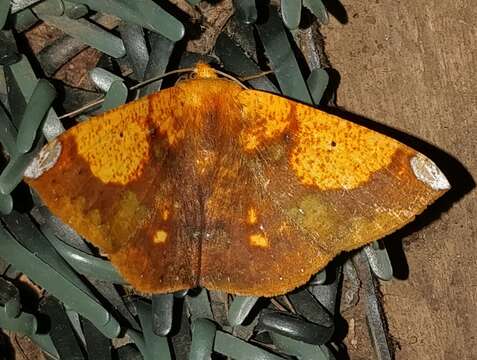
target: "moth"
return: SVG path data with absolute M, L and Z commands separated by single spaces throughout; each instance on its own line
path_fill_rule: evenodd
M 179 82 L 174 86 L 92 118 L 73 127 L 44 147 L 25 172 L 25 180 L 39 195 L 52 212 L 106 254 L 125 279 L 139 291 L 147 293 L 165 293 L 198 286 L 240 295 L 271 296 L 285 293 L 305 283 L 339 253 L 357 248 L 391 233 L 405 225 L 451 187 L 446 177 L 430 159 L 402 143 L 369 129 L 311 107 L 274 94 L 244 88 L 233 81 L 222 78 L 207 64 L 198 64 L 195 70 L 196 78 Z

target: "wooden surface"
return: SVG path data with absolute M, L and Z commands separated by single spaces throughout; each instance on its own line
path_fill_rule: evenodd
M 472 0 L 406 0 L 398 2 L 342 0 L 342 4 L 346 10 L 348 21 L 341 25 L 335 18 L 323 29 L 326 39 L 326 51 L 341 77 L 338 93 L 338 104 L 342 109 L 358 115 L 348 115 L 352 119 L 375 127 L 420 150 L 434 160 L 447 175 L 453 187 L 452 191 L 412 224 L 385 241 L 393 257 L 397 279 L 381 285 L 390 333 L 398 345 L 395 359 L 477 359 L 477 287 L 476 194 L 474 180 L 477 176 L 476 129 L 477 91 L 477 8 Z M 349 347 L 351 360 L 372 358 L 363 333 L 360 339 L 359 333 L 353 333 L 352 343 Z M 365 119 L 370 119 L 390 127 L 383 127 Z

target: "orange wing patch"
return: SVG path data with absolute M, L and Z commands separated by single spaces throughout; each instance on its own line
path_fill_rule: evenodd
M 431 160 L 402 144 L 378 133 L 315 109 L 278 96 L 258 91 L 245 90 L 231 81 L 219 79 L 210 67 L 201 64 L 197 69 L 198 79 L 180 82 L 175 86 L 91 119 L 66 132 L 39 154 L 26 173 L 26 179 L 55 214 L 110 256 L 112 263 L 137 290 L 148 293 L 162 293 L 197 286 L 244 295 L 271 296 L 287 292 L 303 284 L 341 251 L 353 249 L 389 234 L 409 222 L 450 187 L 444 175 Z
M 264 234 L 256 233 L 258 234 L 253 234 L 249 236 L 250 244 L 253 246 L 262 247 L 260 248 L 265 248 L 269 247 L 269 243 L 267 238 Z
M 164 243 L 166 242 L 167 236 L 168 235 L 166 231 L 162 230 L 157 230 L 155 233 L 153 238 L 153 242 L 157 244 Z
M 238 101 L 241 106 L 242 117 L 245 121 L 244 127 L 240 135 L 240 141 L 243 147 L 247 151 L 251 151 L 256 149 L 263 143 L 280 135 L 288 126 L 290 122 L 290 116 L 292 109 L 290 102 L 286 99 L 261 92 L 260 96 L 256 96 L 255 91 L 242 91 L 238 97 Z
M 185 114 L 185 106 L 169 106 L 179 101 L 184 94 L 178 89 L 173 88 L 173 90 L 161 96 L 157 96 L 157 94 L 152 94 L 149 103 L 152 121 L 155 125 L 161 135 L 165 135 L 168 141 L 169 145 L 174 146 L 185 137 L 185 129 L 183 123 L 184 119 L 186 118 L 190 119 L 190 114 Z M 189 124 L 191 127 L 193 124 Z
M 162 219 L 165 221 L 167 221 L 169 218 L 170 213 L 168 209 L 164 209 L 162 212 Z
M 257 223 L 257 212 L 255 208 L 254 207 L 250 207 L 247 212 L 247 220 L 248 224 L 253 225 Z
M 370 176 L 377 171 L 386 167 L 391 163 L 393 155 L 400 146 L 398 142 L 366 128 L 356 125 L 338 117 L 330 115 L 305 105 L 297 104 L 296 108 L 297 130 L 296 136 L 297 142 L 290 155 L 290 163 L 297 176 L 303 184 L 316 186 L 323 190 L 345 189 L 350 190 L 358 187 L 369 180 Z

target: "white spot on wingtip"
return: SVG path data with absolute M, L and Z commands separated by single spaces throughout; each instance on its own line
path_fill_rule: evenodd
M 432 160 L 421 154 L 417 154 L 410 161 L 412 169 L 417 179 L 425 183 L 433 189 L 436 190 L 447 190 L 451 187 L 449 182 L 445 176 L 442 172 Z
M 55 165 L 60 156 L 62 148 L 61 143 L 57 140 L 55 140 L 44 146 L 38 154 L 32 161 L 25 171 L 24 176 L 28 178 L 36 179 Z

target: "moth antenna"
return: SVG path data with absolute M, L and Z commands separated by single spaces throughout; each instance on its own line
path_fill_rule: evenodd
M 182 68 L 184 69 L 179 69 L 170 71 L 163 74 L 143 81 L 129 88 L 129 90 L 135 90 L 141 87 L 161 79 L 167 76 L 179 73 L 194 72 L 196 68 Z
M 257 74 L 244 77 L 239 78 L 242 82 L 256 79 L 273 73 L 273 71 L 271 70 L 263 72 Z
M 248 90 L 248 88 L 245 84 L 244 85 L 240 79 L 226 73 L 219 70 L 214 69 L 214 72 L 235 82 L 239 85 L 246 90 Z
M 195 73 L 196 68 L 185 68 L 181 69 L 176 69 L 154 77 L 143 81 L 137 84 L 130 87 L 129 90 L 135 90 L 141 87 L 149 84 L 170 75 L 189 72 Z M 59 120 L 66 118 L 79 114 L 104 102 L 104 97 L 91 103 L 85 105 L 77 109 L 59 116 Z M 243 89 L 249 89 L 239 79 L 232 76 L 219 70 L 214 70 L 216 73 L 233 81 L 239 84 Z
M 77 115 L 83 112 L 100 104 L 104 102 L 104 98 L 102 98 L 90 103 L 85 105 L 79 108 L 68 113 L 66 113 L 58 117 L 60 120 L 66 118 Z
M 129 88 L 129 90 L 134 90 L 170 75 L 178 73 L 194 72 L 196 70 L 193 68 L 186 68 L 180 69 L 170 71 L 141 82 Z M 91 103 L 85 105 L 77 109 L 59 116 L 59 120 L 69 117 L 77 115 L 104 102 L 104 97 Z

